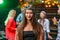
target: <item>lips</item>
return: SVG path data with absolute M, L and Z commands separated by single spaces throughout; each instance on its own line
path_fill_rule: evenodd
M 31 18 L 31 16 L 28 16 L 28 18 Z

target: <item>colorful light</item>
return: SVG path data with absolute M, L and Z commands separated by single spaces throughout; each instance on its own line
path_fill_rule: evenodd
M 59 7 L 60 7 L 60 5 L 56 5 Z
M 41 2 L 44 3 L 44 1 Z
M 45 5 L 45 7 L 48 7 L 48 5 Z
M 47 3 L 50 4 L 50 2 Z
M 52 3 L 53 7 L 55 4 L 56 3 Z
M 4 3 L 3 2 L 3 0 L 0 0 L 0 4 Z
M 47 3 L 47 1 L 44 2 Z
M 48 6 L 51 7 L 51 5 Z

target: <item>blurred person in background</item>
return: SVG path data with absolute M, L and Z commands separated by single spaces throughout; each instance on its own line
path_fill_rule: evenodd
M 17 16 L 16 21 L 17 26 L 20 22 L 21 24 L 21 22 L 23 18 L 24 11 L 24 7 L 22 8 L 21 9 L 21 13 Z
M 16 15 L 16 12 L 13 8 L 11 11 L 10 9 L 7 19 L 5 21 L 5 25 L 6 27 L 5 28 L 6 40 L 15 40 L 15 35 L 16 27 L 16 23 L 14 19 Z
M 40 14 L 40 19 L 38 19 L 38 23 L 39 23 L 43 26 L 44 32 L 44 40 L 48 40 L 48 37 L 50 39 L 54 39 L 49 35 L 50 31 L 49 25 L 49 21 L 46 17 L 46 12 L 45 11 L 41 11 Z
M 23 0 L 19 0 L 19 5 L 17 6 L 21 11 L 22 12 L 18 14 L 16 19 L 16 23 L 18 26 L 19 22 L 20 24 L 23 18 L 24 8 L 25 6 Z
M 58 27 L 58 31 L 56 40 L 60 40 L 60 18 L 59 21 L 57 23 Z M 57 10 L 59 16 L 60 14 L 60 7 L 58 7 L 58 12 Z

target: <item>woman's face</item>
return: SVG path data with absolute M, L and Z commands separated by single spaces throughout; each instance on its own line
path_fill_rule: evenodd
M 12 11 L 10 15 L 12 16 L 10 17 L 15 17 L 16 15 L 16 13 Z
M 40 18 L 43 18 L 41 19 L 45 18 L 45 14 L 44 13 L 40 13 Z
M 60 13 L 60 8 L 59 6 L 58 13 L 59 15 Z
M 31 19 L 33 15 L 32 10 L 26 10 L 25 16 L 27 20 L 30 20 Z

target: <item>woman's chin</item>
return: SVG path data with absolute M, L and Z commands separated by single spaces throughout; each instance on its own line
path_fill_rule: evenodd
M 29 21 L 32 19 L 27 19 Z

